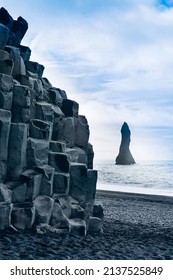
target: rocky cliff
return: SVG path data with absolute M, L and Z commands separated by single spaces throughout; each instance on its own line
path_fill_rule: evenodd
M 131 133 L 128 125 L 125 121 L 121 129 L 121 142 L 118 156 L 116 158 L 116 164 L 121 165 L 126 165 L 135 164 L 135 161 L 129 149 L 131 138 L 130 140 Z
M 79 114 L 79 105 L 76 101 L 68 99 L 65 91 L 51 85 L 47 78 L 43 77 L 44 66 L 37 62 L 30 60 L 31 52 L 29 47 L 20 44 L 28 28 L 28 23 L 21 16 L 15 21 L 5 9 L 1 7 L 0 12 L 0 226 L 1 230 L 12 225 L 15 229 L 28 229 L 34 227 L 39 232 L 50 230 L 61 232 L 79 233 L 85 235 L 87 231 L 101 232 L 102 223 L 97 210 L 100 206 L 94 205 L 97 179 L 97 171 L 93 170 L 93 148 L 89 141 L 89 127 L 86 117 Z

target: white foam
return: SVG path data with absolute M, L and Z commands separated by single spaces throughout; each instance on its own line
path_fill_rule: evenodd
M 124 192 L 131 193 L 148 194 L 152 195 L 156 195 L 173 196 L 173 190 L 169 189 L 165 189 L 151 188 L 138 187 L 126 185 L 107 184 L 106 184 L 98 182 L 97 185 L 97 189 L 99 190 Z

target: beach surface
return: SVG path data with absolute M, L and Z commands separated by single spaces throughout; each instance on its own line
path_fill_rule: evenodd
M 20 232 L 13 232 L 9 230 L 0 233 L 0 259 L 14 259 L 18 260 L 22 259 L 37 260 L 53 259 L 66 260 L 88 260 L 92 259 L 99 260 L 133 260 L 131 259 L 152 260 L 173 259 L 173 197 L 116 192 L 98 190 L 96 196 L 96 203 L 101 203 L 104 209 L 103 234 L 95 236 L 89 235 L 84 237 L 78 236 L 61 235 L 53 233 L 49 233 L 42 235 L 37 234 L 30 231 Z

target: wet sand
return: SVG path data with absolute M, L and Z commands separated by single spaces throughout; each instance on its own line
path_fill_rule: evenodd
M 160 196 L 137 194 L 117 192 L 112 192 L 97 190 L 96 202 L 100 202 L 104 208 L 104 213 L 103 234 L 96 236 L 88 235 L 84 237 L 80 236 L 58 235 L 54 233 L 49 233 L 42 236 L 31 231 L 19 232 L 16 233 L 9 230 L 0 233 L 0 259 L 14 259 L 18 260 L 23 259 L 35 260 L 56 259 L 61 259 L 65 260 L 72 259 L 76 260 L 80 259 L 111 260 L 126 260 L 136 259 L 149 260 L 173 259 L 173 197 Z

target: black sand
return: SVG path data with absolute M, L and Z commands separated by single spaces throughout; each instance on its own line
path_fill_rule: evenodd
M 0 233 L 0 259 L 14 259 L 18 260 L 23 259 L 38 260 L 43 259 L 93 259 L 97 260 L 112 259 L 128 260 L 133 259 L 153 259 L 157 260 L 164 259 L 173 259 L 173 197 L 134 194 L 126 193 L 102 191 L 97 191 L 97 196 L 96 201 L 101 202 L 104 208 L 105 215 L 103 227 L 104 233 L 98 236 L 94 236 L 88 235 L 84 237 L 64 235 L 59 235 L 52 233 L 41 235 L 31 232 L 32 231 L 14 233 L 9 230 Z

